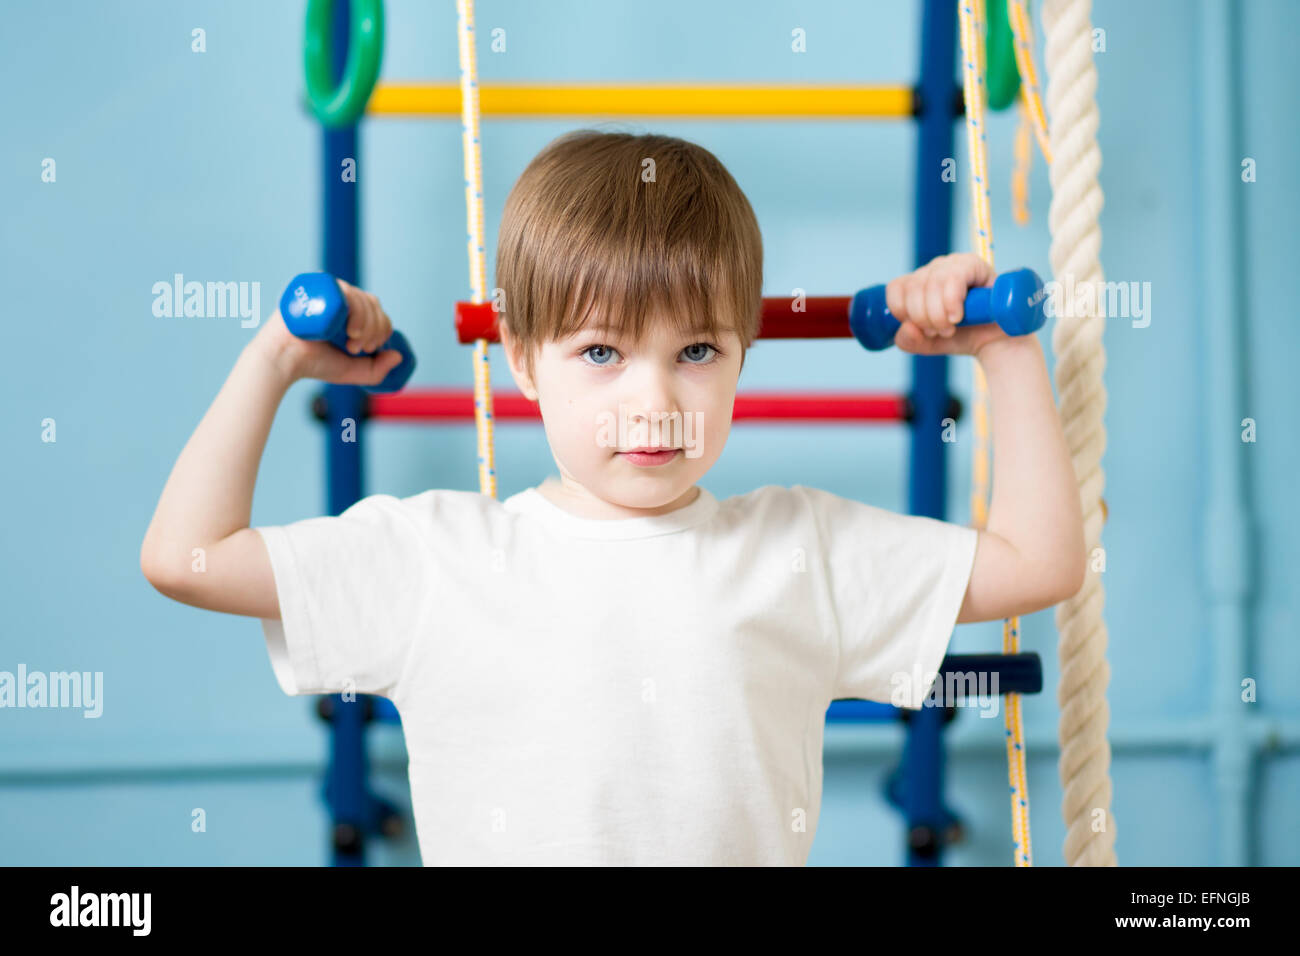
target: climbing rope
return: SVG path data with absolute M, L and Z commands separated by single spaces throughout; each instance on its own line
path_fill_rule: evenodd
M 1034 36 L 1026 0 L 1008 0 L 1008 18 L 1013 32 L 1015 58 L 1021 77 L 1022 104 L 1032 122 L 1032 128 L 1045 160 L 1050 166 L 1052 154 L 1042 102 L 1037 69 L 1033 54 Z
M 962 0 L 959 5 L 963 69 L 963 86 L 974 220 L 974 244 L 978 254 L 993 270 L 994 258 L 987 167 L 987 144 L 985 130 L 985 72 L 983 58 L 984 0 Z M 1013 832 L 1013 863 L 1017 866 L 1032 866 L 1023 725 L 1019 694 L 1005 694 L 1004 711 Z M 974 527 L 983 528 L 987 522 L 990 459 L 987 384 L 981 365 L 975 362 L 973 396 L 975 436 L 971 504 Z M 1019 650 L 1019 617 L 1004 620 L 1003 653 L 1014 654 Z
M 467 240 L 472 303 L 481 304 L 487 299 L 480 130 L 480 114 L 476 65 L 473 0 L 457 0 L 458 22 L 463 154 L 467 216 Z M 493 423 L 488 340 L 481 338 L 476 340 L 473 359 L 476 431 L 477 429 L 480 492 L 496 498 L 496 479 L 494 467 Z
M 1055 279 L 1064 285 L 1056 303 L 1057 318 L 1052 338 L 1062 423 L 1079 484 L 1087 554 L 1098 554 L 1105 514 L 1101 460 L 1105 445 L 1104 320 L 1096 294 L 1086 298 L 1079 294 L 1087 285 L 1095 294 L 1104 279 L 1099 254 L 1101 239 L 1098 217 L 1104 201 L 1098 180 L 1101 157 L 1096 135 L 1099 121 L 1096 99 L 1097 74 L 1092 55 L 1091 0 L 1047 0 L 1044 6 L 1052 195 L 1049 214 L 1050 258 Z M 1115 823 L 1111 810 L 1110 747 L 1107 739 L 1109 666 L 1105 656 L 1108 635 L 1103 615 L 1104 591 L 1099 574 L 1090 569 L 1080 592 L 1057 607 L 1060 726 L 1060 777 L 1064 792 L 1062 808 L 1067 830 L 1063 853 L 1068 866 L 1115 866 Z
M 1026 213 L 1030 126 L 1049 166 L 1052 194 L 1049 218 L 1052 269 L 1065 295 L 1056 301 L 1057 321 L 1053 336 L 1060 415 L 1080 489 L 1087 554 L 1100 552 L 1100 534 L 1107 515 L 1101 459 L 1106 439 L 1102 420 L 1106 404 L 1100 296 L 1081 297 L 1085 285 L 1095 293 L 1101 282 L 1099 213 L 1104 201 L 1097 179 L 1101 156 L 1097 143 L 1096 73 L 1091 48 L 1090 0 L 1045 0 L 1050 124 L 1043 112 L 1032 49 L 1033 36 L 1025 0 L 1008 0 L 1008 10 L 1022 83 L 1021 127 L 1013 189 L 1017 218 Z M 1090 572 L 1080 592 L 1057 607 L 1060 726 L 1060 776 L 1064 792 L 1062 811 L 1068 829 L 1063 853 L 1069 865 L 1116 865 L 1109 770 L 1107 633 L 1102 613 L 1104 594 L 1099 575 Z M 960 15 L 976 249 L 992 268 L 993 248 L 989 208 L 980 35 L 983 28 L 983 0 L 961 0 Z M 1019 695 L 1007 695 L 1006 726 L 1016 865 L 1032 865 Z M 974 377 L 975 458 L 972 485 L 972 517 L 977 528 L 987 521 L 989 466 L 987 383 L 977 362 Z M 1018 618 L 1004 623 L 1004 653 L 1018 650 Z
M 1007 13 L 1013 36 L 1013 52 L 1021 79 L 1017 129 L 1014 150 L 1014 163 L 1011 184 L 1013 218 L 1021 227 L 1029 222 L 1029 179 L 1033 154 L 1030 144 L 1031 129 L 1047 162 L 1051 164 L 1051 152 L 1041 98 L 1037 67 L 1033 55 L 1034 37 L 1026 0 L 1008 0 Z
M 1021 226 L 1027 225 L 1030 219 L 1029 202 L 1029 178 L 1031 173 L 1033 152 L 1032 147 L 1031 121 L 1023 98 L 1019 101 L 1018 120 L 1014 143 L 1014 162 L 1011 180 L 1012 213 L 1015 222 Z

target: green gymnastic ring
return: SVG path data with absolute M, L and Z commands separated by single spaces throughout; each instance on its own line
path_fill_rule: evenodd
M 993 110 L 1004 110 L 1014 102 L 1019 91 L 1020 79 L 1015 55 L 1013 34 L 1010 27 L 1005 0 L 989 0 L 986 10 L 988 25 L 986 37 L 986 88 L 988 92 L 988 107 Z
M 335 87 L 332 68 L 332 28 L 334 0 L 308 0 L 306 15 L 305 50 L 305 70 L 308 101 L 314 114 L 325 126 L 336 127 L 352 125 L 363 113 L 379 74 L 383 44 L 383 0 L 351 0 L 347 61 L 340 81 Z

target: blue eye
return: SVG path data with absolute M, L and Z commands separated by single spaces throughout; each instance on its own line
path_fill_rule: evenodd
M 597 344 L 583 349 L 580 355 L 586 358 L 590 352 L 606 352 L 615 355 L 619 354 L 609 346 Z M 599 367 L 606 367 L 614 363 L 606 361 L 593 361 L 588 359 L 589 364 Z
M 617 363 L 616 359 L 619 353 L 611 347 L 603 344 L 595 344 L 582 349 L 579 354 L 586 362 L 594 367 L 611 367 Z M 699 342 L 682 349 L 682 355 L 687 357 L 686 364 L 703 365 L 709 364 L 722 354 L 717 347 L 709 343 Z
M 708 343 L 701 342 L 695 343 L 682 350 L 684 355 L 692 352 L 692 350 L 703 348 L 709 350 L 713 353 L 720 354 L 719 350 L 714 346 Z M 706 354 L 700 361 L 689 361 L 688 364 L 695 364 L 699 365 L 706 364 L 713 359 L 713 355 Z

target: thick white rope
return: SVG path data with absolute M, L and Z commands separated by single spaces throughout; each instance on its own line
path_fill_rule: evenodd
M 1101 463 L 1106 437 L 1103 418 L 1108 400 L 1102 377 L 1106 362 L 1103 341 L 1101 235 L 1098 219 L 1104 198 L 1097 179 L 1102 159 L 1098 145 L 1097 73 L 1092 58 L 1091 0 L 1045 0 L 1047 99 L 1051 153 L 1050 259 L 1054 277 L 1061 287 L 1054 303 L 1057 316 L 1052 338 L 1060 414 L 1080 490 L 1089 571 L 1080 592 L 1057 607 L 1060 726 L 1060 777 L 1064 792 L 1062 810 L 1067 830 L 1063 854 L 1070 866 L 1114 866 L 1116 827 L 1111 811 L 1110 748 L 1107 736 L 1109 666 L 1105 656 L 1108 636 L 1103 614 L 1104 592 L 1100 571 L 1094 569 L 1106 512 L 1100 498 L 1105 484 Z

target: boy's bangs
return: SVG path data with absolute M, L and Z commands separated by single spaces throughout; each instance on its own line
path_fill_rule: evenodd
M 608 259 L 591 258 L 571 263 L 575 279 L 567 295 L 560 293 L 566 308 L 552 313 L 562 316 L 554 337 L 560 340 L 585 331 L 623 341 L 640 342 L 651 327 L 651 319 L 658 314 L 677 336 L 722 339 L 725 330 L 735 331 L 734 303 L 698 279 L 701 272 L 713 274 L 725 289 L 729 280 L 697 262 L 665 266 L 641 257 L 612 262 Z M 565 275 L 562 269 L 553 274 Z

